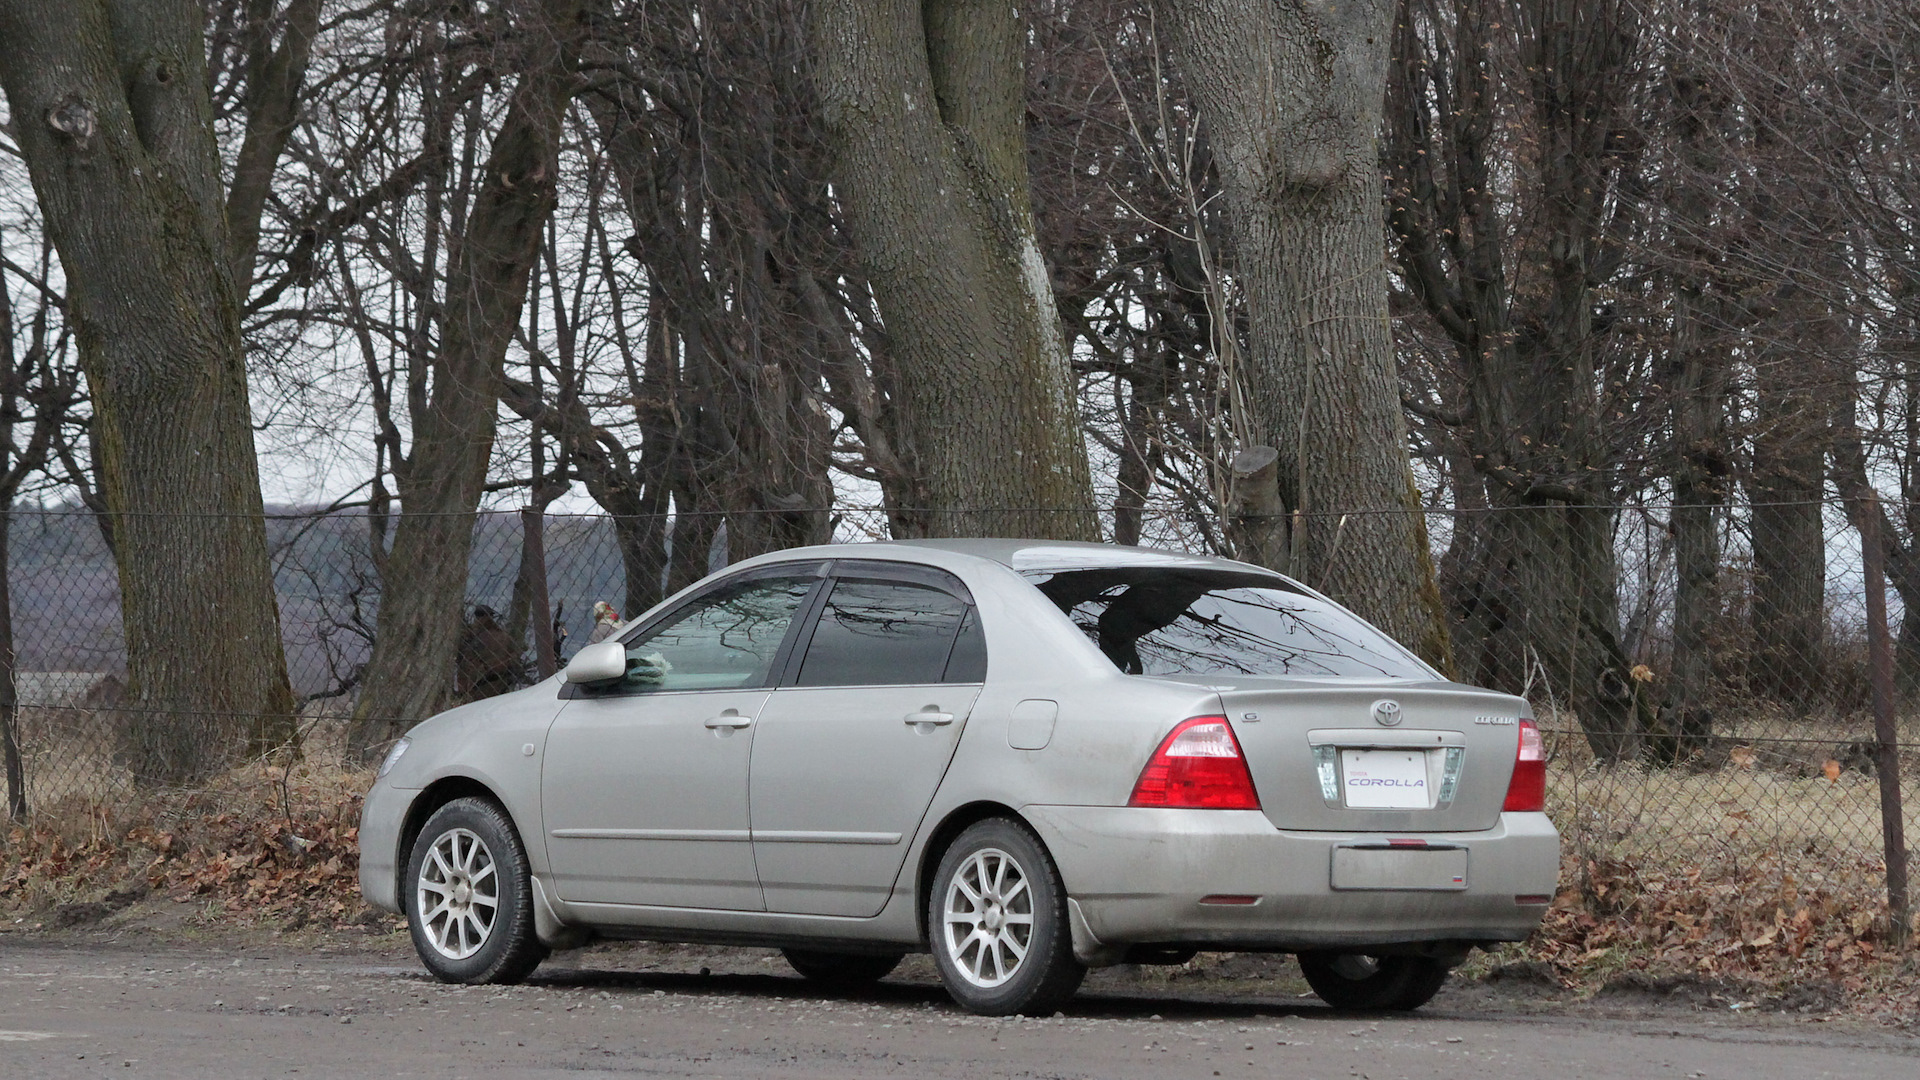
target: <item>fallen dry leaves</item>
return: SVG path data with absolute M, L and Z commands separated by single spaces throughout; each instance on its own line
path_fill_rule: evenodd
M 1659 866 L 1647 862 L 1569 854 L 1563 861 L 1561 889 L 1540 930 L 1524 949 L 1533 958 L 1550 964 L 1565 986 L 1594 990 L 1625 973 L 1685 974 L 1757 987 L 1785 999 L 1819 1000 L 1821 1012 L 1840 1010 L 1903 1023 L 1920 1021 L 1920 968 L 1913 945 L 1898 946 L 1881 884 L 1885 869 L 1876 859 L 1839 860 L 1812 883 L 1765 858 L 1717 866 Z M 1909 941 L 1920 937 L 1920 916 L 1912 916 Z
M 298 777 L 281 790 L 279 769 L 252 769 L 229 775 L 213 791 L 156 794 L 134 805 L 67 805 L 51 808 L 7 829 L 0 845 L 0 907 L 12 920 L 42 918 L 106 895 L 109 906 L 143 896 L 209 904 L 227 915 L 291 924 L 355 922 L 369 914 L 358 893 L 357 826 L 361 791 L 369 779 L 357 773 Z

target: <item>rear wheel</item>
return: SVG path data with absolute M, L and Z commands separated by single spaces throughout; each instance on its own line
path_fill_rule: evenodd
M 1405 955 L 1374 956 L 1357 953 L 1312 952 L 1297 956 L 1304 976 L 1315 993 L 1331 1007 L 1350 1010 L 1414 1010 L 1429 1002 L 1443 985 L 1450 970 L 1446 964 L 1428 957 Z
M 414 843 L 408 867 L 404 900 L 413 943 L 428 970 L 441 981 L 468 984 L 520 982 L 549 952 L 535 936 L 529 866 L 513 824 L 499 805 L 480 798 L 461 798 L 444 805 L 430 817 Z
M 876 954 L 849 953 L 798 949 L 784 949 L 783 954 L 788 963 L 801 975 L 811 981 L 830 988 L 851 989 L 873 984 L 891 973 L 903 959 L 902 953 Z
M 950 995 L 967 1010 L 984 1015 L 1049 1013 L 1074 995 L 1087 970 L 1074 958 L 1067 920 L 1066 893 L 1054 865 L 1039 841 L 1025 826 L 1003 817 L 978 822 L 963 832 L 943 856 L 928 897 L 928 930 L 934 959 Z

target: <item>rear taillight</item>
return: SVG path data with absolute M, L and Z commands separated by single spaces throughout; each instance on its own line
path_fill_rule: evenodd
M 1129 801 L 1129 806 L 1224 809 L 1260 809 L 1260 803 L 1242 752 L 1225 716 L 1200 716 L 1180 722 L 1160 744 L 1141 773 Z
M 1544 811 L 1545 777 L 1546 772 L 1543 740 L 1534 721 L 1522 717 L 1518 722 L 1518 742 L 1514 767 L 1503 811 Z

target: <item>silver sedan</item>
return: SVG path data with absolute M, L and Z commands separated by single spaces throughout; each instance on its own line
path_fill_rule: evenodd
M 437 978 L 468 983 L 518 981 L 552 951 L 599 937 L 778 946 L 802 975 L 840 987 L 883 978 L 908 951 L 930 951 L 953 998 L 980 1014 L 1050 1011 L 1072 996 L 1089 966 L 1181 962 L 1199 949 L 1294 952 L 1316 993 L 1339 1008 L 1416 1009 L 1473 947 L 1526 938 L 1556 891 L 1558 834 L 1542 810 L 1544 767 L 1539 736 L 1524 699 L 1452 683 L 1352 613 L 1286 577 L 1230 560 L 1090 544 L 981 540 L 815 547 L 755 558 L 695 585 L 579 655 L 552 681 L 436 715 L 395 745 L 364 805 L 360 878 L 370 903 L 406 915 L 419 956 Z

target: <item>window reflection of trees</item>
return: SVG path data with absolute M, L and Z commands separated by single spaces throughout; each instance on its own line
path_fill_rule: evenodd
M 961 602 L 945 593 L 921 587 L 840 582 L 834 588 L 821 621 L 831 620 L 850 635 L 878 639 L 889 638 L 898 640 L 951 638 L 956 632 L 965 607 Z
M 627 647 L 630 656 L 659 652 L 685 673 L 752 670 L 769 661 L 811 585 L 811 581 L 779 580 L 754 582 L 709 599 L 686 617 Z
M 1250 575 L 1222 572 L 1127 569 L 1033 575 L 1037 583 L 1123 672 L 1148 675 L 1211 674 L 1352 676 L 1431 678 L 1387 639 L 1368 626 L 1306 594 L 1246 584 Z

